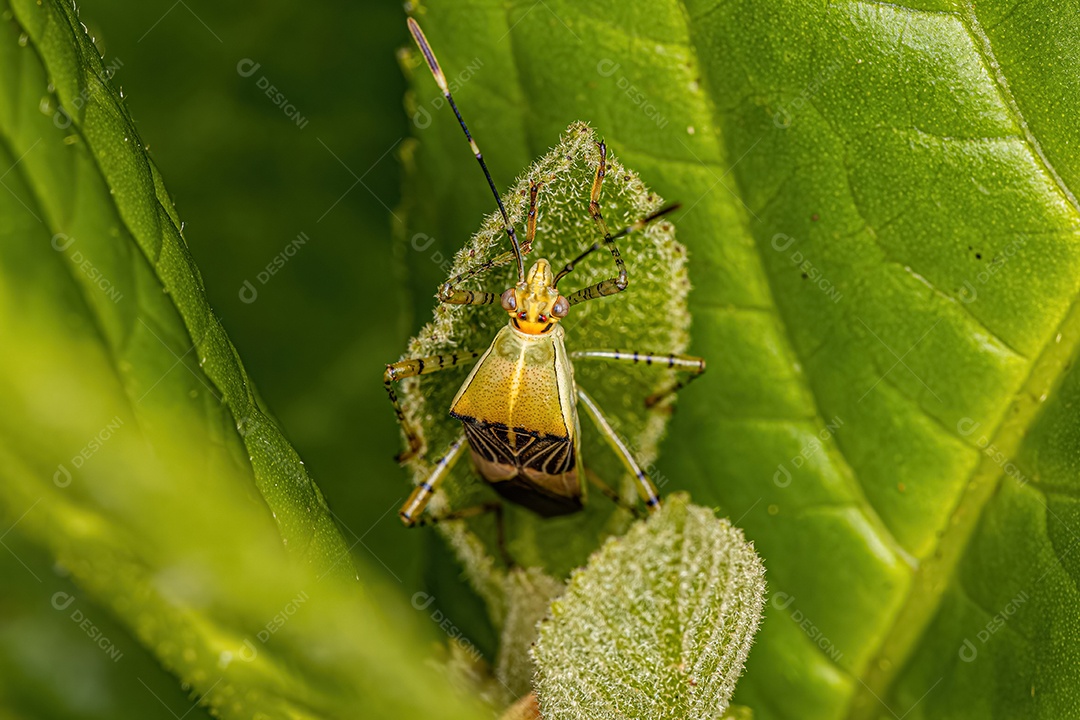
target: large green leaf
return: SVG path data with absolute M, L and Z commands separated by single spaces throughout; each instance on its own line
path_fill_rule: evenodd
M 710 373 L 685 393 L 663 449 L 660 471 L 701 503 L 719 503 L 754 542 L 768 569 L 773 600 L 735 698 L 763 718 L 1064 718 L 1080 704 L 1077 540 L 1079 427 L 1071 409 L 1080 381 L 1073 369 L 1080 329 L 1074 306 L 1080 291 L 1080 209 L 1073 191 L 1080 179 L 1080 63 L 1077 3 L 896 4 L 742 0 L 737 2 L 515 2 L 430 0 L 417 10 L 500 187 L 553 144 L 569 121 L 586 120 L 657 193 L 685 204 L 673 221 L 690 252 L 692 349 L 708 358 Z M 417 75 L 412 103 L 419 147 L 410 155 L 407 230 L 437 237 L 432 249 L 448 257 L 472 233 L 492 202 L 456 126 L 430 79 Z M 425 307 L 442 275 L 428 256 L 407 251 L 415 306 Z
M 4 548 L 24 566 L 4 563 L 5 585 L 24 569 L 48 590 L 60 628 L 67 614 L 104 652 L 100 630 L 84 615 L 103 605 L 205 704 L 222 717 L 352 717 L 361 705 L 371 715 L 475 717 L 476 709 L 453 694 L 442 678 L 419 670 L 424 660 L 417 628 L 424 618 L 392 597 L 367 565 L 354 568 L 347 543 L 298 457 L 261 406 L 232 346 L 209 308 L 171 202 L 99 55 L 70 3 L 14 0 L 0 7 L 0 161 L 5 169 L 0 197 L 0 408 L 0 514 L 5 519 Z M 81 599 L 53 574 L 34 573 L 42 547 L 88 596 Z

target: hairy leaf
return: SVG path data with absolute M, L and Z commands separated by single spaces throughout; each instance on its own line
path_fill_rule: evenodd
M 611 539 L 571 579 L 565 595 L 553 602 L 550 618 L 542 622 L 534 653 L 538 669 L 536 690 L 545 720 L 603 720 L 619 718 L 712 720 L 726 711 L 759 622 L 765 599 L 764 566 L 740 531 L 708 509 L 691 505 L 684 494 L 673 495 L 660 513 L 635 526 L 623 537 Z
M 668 353 L 683 351 L 687 341 L 685 251 L 674 238 L 674 226 L 662 219 L 620 241 L 632 291 L 575 305 L 561 323 L 567 333 L 567 350 L 621 349 Z M 528 208 L 530 180 L 540 182 L 536 238 L 525 262 L 547 257 L 556 272 L 603 236 L 589 214 L 590 192 L 599 159 L 598 135 L 584 123 L 573 123 L 557 145 L 523 173 L 504 198 L 511 221 L 521 228 Z M 672 383 L 672 372 L 660 368 L 592 360 L 575 361 L 575 382 L 590 392 L 642 464 L 649 465 L 671 409 L 670 404 L 650 410 L 644 403 L 649 394 Z M 555 519 L 542 519 L 529 511 L 508 507 L 509 554 L 520 565 L 545 567 L 554 577 L 562 577 L 586 559 L 604 533 L 625 527 L 625 512 L 613 515 L 614 503 L 596 493 L 583 513 Z M 462 433 L 461 423 L 448 415 L 450 404 L 473 362 L 457 368 L 406 380 L 403 391 L 406 414 L 420 423 L 427 452 L 411 461 L 415 482 L 423 482 L 451 442 Z M 433 319 L 409 345 L 409 358 L 486 349 L 497 331 L 508 323 L 507 311 L 498 306 L 436 306 Z M 610 151 L 600 207 L 612 233 L 662 207 L 662 200 Z M 636 502 L 636 494 L 625 470 L 582 409 L 582 462 L 611 487 L 621 487 L 627 500 Z M 443 280 L 474 268 L 509 248 L 500 214 L 488 214 L 479 232 L 457 253 Z M 485 558 L 496 555 L 489 519 L 483 518 L 470 524 L 484 534 L 487 552 L 479 555 L 467 548 L 479 541 L 458 524 L 442 523 L 477 586 L 502 585 L 502 579 L 484 579 L 497 570 Z M 492 496 L 467 459 L 460 461 L 431 505 L 431 512 L 467 508 Z M 565 295 L 616 274 L 609 252 L 595 252 L 562 281 L 560 289 Z M 512 263 L 467 282 L 464 288 L 500 294 L 517 281 Z M 434 241 L 427 233 L 417 233 L 410 241 L 416 250 L 424 252 Z M 562 538 L 554 548 L 547 539 Z M 498 605 L 498 591 L 488 601 Z

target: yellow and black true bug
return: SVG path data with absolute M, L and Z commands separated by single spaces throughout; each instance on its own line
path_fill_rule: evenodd
M 525 242 L 520 243 L 485 162 L 452 97 L 446 78 L 419 25 L 410 17 L 407 25 L 466 137 L 494 195 L 512 249 L 469 271 L 451 278 L 438 289 L 439 301 L 453 305 L 486 305 L 498 302 L 510 318 L 485 352 L 465 352 L 408 359 L 387 365 L 383 380 L 408 446 L 397 458 L 403 462 L 415 456 L 422 447 L 421 435 L 406 416 L 393 388 L 396 381 L 459 366 L 479 358 L 451 404 L 448 413 L 462 423 L 462 430 L 425 480 L 419 483 L 398 513 L 407 526 L 425 524 L 422 515 L 433 493 L 468 447 L 476 471 L 499 495 L 544 517 L 566 515 L 582 509 L 585 497 L 584 476 L 595 482 L 605 494 L 616 497 L 611 490 L 581 469 L 579 402 L 636 482 L 639 497 L 650 511 L 659 508 L 657 490 L 589 394 L 575 384 L 572 360 L 585 358 L 652 365 L 689 373 L 686 378 L 645 399 L 652 406 L 706 371 L 704 359 L 694 356 L 632 352 L 610 349 L 567 351 L 561 321 L 575 304 L 622 292 L 630 281 L 616 241 L 679 207 L 668 205 L 611 234 L 599 208 L 606 169 L 606 146 L 599 142 L 599 160 L 591 188 L 589 212 L 603 239 L 596 241 L 556 273 L 547 259 L 538 259 L 526 273 L 523 257 L 531 248 L 536 234 L 538 184 L 531 183 Z M 616 266 L 616 275 L 563 296 L 557 286 L 587 255 L 607 248 Z M 458 285 L 507 263 L 516 263 L 517 283 L 501 293 L 460 289 Z M 500 510 L 496 502 L 462 510 L 437 519 L 460 518 L 486 510 Z

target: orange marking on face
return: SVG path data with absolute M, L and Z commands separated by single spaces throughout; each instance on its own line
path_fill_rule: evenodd
M 549 330 L 554 323 L 550 320 L 543 322 L 534 322 L 517 318 L 512 319 L 514 327 L 524 333 L 532 335 L 538 335 L 543 334 Z

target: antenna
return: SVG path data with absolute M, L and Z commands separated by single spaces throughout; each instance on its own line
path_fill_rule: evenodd
M 409 29 L 429 68 L 457 118 L 474 154 L 482 169 L 502 215 L 506 232 L 511 242 L 516 263 L 519 283 L 525 282 L 525 271 L 520 246 L 514 230 L 494 182 L 481 153 L 452 97 L 446 78 L 423 32 L 417 22 L 411 16 L 407 21 Z

